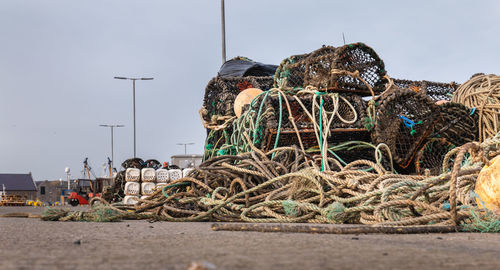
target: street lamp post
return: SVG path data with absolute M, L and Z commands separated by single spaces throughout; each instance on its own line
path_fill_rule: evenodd
M 98 126 L 105 127 L 109 127 L 111 131 L 111 172 L 114 168 L 114 129 L 115 127 L 119 128 L 120 127 L 124 127 L 124 125 L 108 125 L 102 124 Z
M 222 41 L 222 63 L 223 65 L 226 61 L 226 47 L 225 28 L 225 7 L 224 0 L 221 0 L 221 23 Z
M 187 145 L 192 145 L 195 143 L 190 142 L 192 143 L 177 143 L 177 145 L 184 145 L 185 151 L 185 156 L 187 153 Z
M 135 96 L 135 81 L 138 80 L 152 80 L 155 78 L 137 78 L 119 77 L 114 77 L 114 79 L 128 80 L 132 80 L 133 82 L 133 123 L 134 141 L 134 159 L 136 156 L 136 115 Z

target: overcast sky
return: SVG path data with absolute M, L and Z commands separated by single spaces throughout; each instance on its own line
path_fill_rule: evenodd
M 202 154 L 206 134 L 200 122 L 198 112 L 202 104 L 205 86 L 216 74 L 221 64 L 220 0 L 149 1 L 105 0 L 70 1 L 66 0 L 0 0 L 0 173 L 33 173 L 35 180 L 65 178 L 64 167 L 71 167 L 73 177 L 81 177 L 82 163 L 87 156 L 96 174 L 101 175 L 101 166 L 110 154 L 110 131 L 98 124 L 125 124 L 124 128 L 115 130 L 115 167 L 133 154 L 132 81 L 114 80 L 114 76 L 154 77 L 154 81 L 139 81 L 136 86 L 137 122 L 137 155 L 144 159 L 170 160 L 171 155 L 184 153 L 184 148 L 175 143 L 194 142 L 194 146 L 188 146 L 188 153 Z M 384 61 L 389 75 L 395 78 L 464 83 L 474 72 L 499 73 L 500 55 L 500 37 L 499 33 L 500 1 L 386 1 L 226 0 L 227 59 L 241 55 L 264 63 L 277 64 L 290 55 L 309 52 L 325 45 L 342 46 L 342 31 L 348 43 L 361 41 L 372 47 Z

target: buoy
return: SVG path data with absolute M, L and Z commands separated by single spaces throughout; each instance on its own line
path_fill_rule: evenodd
M 478 207 L 482 208 L 484 207 L 490 210 L 495 211 L 500 213 L 500 156 L 497 156 L 490 161 L 490 166 L 486 165 L 480 172 L 477 179 L 475 188 L 475 192 L 477 195 L 476 200 Z
M 435 102 L 436 105 L 440 105 L 450 102 L 447 100 L 439 100 Z
M 257 96 L 264 91 L 261 90 L 256 88 L 249 88 L 240 92 L 236 98 L 234 102 L 234 110 L 236 117 L 240 117 L 242 113 L 242 109 L 244 105 L 248 104 Z

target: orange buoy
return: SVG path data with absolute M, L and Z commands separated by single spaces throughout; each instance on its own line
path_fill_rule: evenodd
M 475 199 L 480 208 L 484 207 L 490 210 L 495 211 L 500 213 L 500 156 L 496 156 L 495 158 L 491 160 L 490 166 L 486 165 L 480 172 L 476 182 L 475 193 L 479 196 Z
M 450 102 L 447 100 L 439 100 L 435 102 L 436 105 L 440 105 Z
M 236 98 L 234 102 L 234 110 L 236 117 L 240 117 L 242 113 L 242 109 L 244 105 L 248 104 L 257 96 L 264 91 L 261 90 L 256 88 L 249 88 L 240 92 Z

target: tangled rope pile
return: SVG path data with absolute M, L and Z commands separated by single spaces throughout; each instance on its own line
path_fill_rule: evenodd
M 158 190 L 145 200 L 140 200 L 134 209 L 117 204 L 107 204 L 119 218 L 141 219 L 146 218 L 167 221 L 225 221 L 270 222 L 349 223 L 394 226 L 435 224 L 440 225 L 461 225 L 471 230 L 498 230 L 499 216 L 491 216 L 485 220 L 480 217 L 492 214 L 476 208 L 473 192 L 476 178 L 483 165 L 494 155 L 498 153 L 497 145 L 500 144 L 500 135 L 483 143 L 469 143 L 448 153 L 443 164 L 445 173 L 438 176 L 400 175 L 391 173 L 375 163 L 365 160 L 359 160 L 342 167 L 339 171 L 319 171 L 319 160 L 311 159 L 309 155 L 296 147 L 283 147 L 264 153 L 254 147 L 252 152 L 234 156 L 219 156 L 205 162 L 193 171 L 190 176 L 174 181 L 162 189 Z M 49 220 L 81 220 L 84 214 L 65 213 L 66 215 L 53 217 Z M 450 158 L 455 161 L 452 169 L 448 166 Z M 95 221 L 96 217 L 92 216 L 88 220 Z M 246 136 L 251 146 L 250 138 Z
M 459 103 L 471 108 L 475 108 L 479 114 L 479 137 L 480 141 L 483 141 L 494 136 L 500 131 L 499 125 L 498 127 L 500 111 L 500 76 L 479 74 L 474 76 L 458 88 L 451 101 Z

